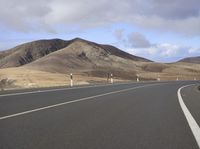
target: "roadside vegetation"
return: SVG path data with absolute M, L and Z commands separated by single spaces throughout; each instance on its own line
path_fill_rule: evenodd
M 10 88 L 14 87 L 14 84 L 15 80 L 10 80 L 7 78 L 2 78 L 4 79 L 0 79 L 0 91 L 2 91 L 6 89 L 6 88 Z

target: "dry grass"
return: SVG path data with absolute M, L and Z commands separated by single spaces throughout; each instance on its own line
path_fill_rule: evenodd
M 179 80 L 194 80 L 192 79 L 200 80 L 200 65 L 198 64 L 179 63 L 169 64 L 164 64 L 140 62 L 131 62 L 127 64 L 124 62 L 124 69 L 118 69 L 118 71 L 115 69 L 100 69 L 94 70 L 90 72 L 77 72 L 73 74 L 74 80 L 74 85 L 88 84 L 95 83 L 107 83 L 107 72 L 111 72 L 114 73 L 115 81 L 136 80 L 136 74 L 138 74 L 141 80 L 156 80 L 158 77 L 162 80 L 177 80 L 177 76 Z M 0 69 L 0 80 L 4 79 L 13 80 L 15 85 L 13 86 L 23 88 L 42 87 L 59 86 L 69 85 L 70 79 L 69 73 L 56 73 L 39 70 L 35 69 L 31 69 L 31 67 L 16 67 L 13 68 Z M 114 66 L 112 67 L 117 68 L 117 67 Z
M 200 66 L 199 64 L 181 63 L 175 63 L 173 64 L 161 64 L 159 65 L 164 65 L 165 67 L 162 71 L 154 72 L 141 72 L 140 75 L 141 76 L 145 78 L 160 78 L 162 80 L 177 80 L 177 77 L 180 80 L 192 80 L 197 79 L 195 80 L 200 80 Z M 151 67 L 153 67 L 154 64 L 151 64 Z
M 13 84 L 17 87 L 24 88 L 43 87 L 60 86 L 69 85 L 70 83 L 70 78 L 69 74 L 55 73 L 46 72 L 37 70 L 31 70 L 26 68 L 20 67 L 16 68 L 12 68 L 0 69 L 0 79 L 4 79 L 6 78 L 10 80 L 15 80 L 15 84 Z M 74 85 L 80 85 L 94 83 L 105 83 L 107 82 L 107 78 L 97 77 L 93 77 L 81 74 L 73 74 Z M 119 79 L 115 81 L 123 81 Z

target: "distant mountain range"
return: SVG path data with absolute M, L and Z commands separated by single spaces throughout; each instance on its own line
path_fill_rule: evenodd
M 180 62 L 193 63 L 200 64 L 200 56 L 196 57 L 193 57 L 185 58 L 179 61 Z

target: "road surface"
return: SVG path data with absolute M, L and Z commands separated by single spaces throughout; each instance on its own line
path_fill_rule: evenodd
M 180 92 L 183 101 L 193 117 L 198 127 L 200 123 L 200 94 L 195 85 L 191 86 L 184 85 L 194 84 L 198 82 L 178 82 L 161 82 L 119 84 L 117 85 L 89 86 L 77 88 L 64 88 L 34 91 L 22 91 L 15 93 L 6 93 L 0 95 L 0 149 L 199 149 L 198 142 L 198 137 L 196 137 L 184 113 L 180 103 L 177 92 L 183 85 L 184 87 Z

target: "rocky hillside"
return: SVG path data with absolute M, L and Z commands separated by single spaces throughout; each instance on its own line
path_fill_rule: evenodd
M 150 62 L 149 60 L 135 56 L 129 54 L 109 45 L 102 45 L 87 41 L 78 38 L 71 41 L 69 45 L 61 49 L 51 53 L 28 64 L 23 67 L 37 70 L 56 73 L 71 73 L 69 72 L 78 73 L 83 73 L 89 76 L 95 76 L 99 77 L 104 76 L 111 72 L 116 74 L 116 76 L 122 76 L 125 78 L 135 77 L 136 72 L 141 68 L 137 66 L 137 63 L 142 62 L 140 63 Z
M 88 45 L 88 47 L 93 47 L 94 51 L 90 51 L 91 53 L 95 52 L 95 48 L 96 49 L 102 49 L 102 52 L 107 55 L 114 55 L 122 58 L 129 59 L 136 61 L 149 61 L 146 59 L 134 56 L 122 51 L 119 49 L 110 45 L 102 45 L 88 41 L 78 38 L 72 40 L 68 41 L 63 40 L 59 39 L 45 40 L 40 40 L 23 44 L 13 48 L 6 51 L 0 52 L 0 68 L 16 67 L 28 64 L 40 59 L 44 57 L 49 54 L 62 49 L 66 47 L 68 51 L 73 51 L 73 49 L 67 48 L 68 46 L 72 45 L 78 41 L 84 44 L 84 43 Z M 84 53 L 83 51 L 82 55 L 78 55 L 79 58 L 84 58 Z M 59 59 L 60 62 L 63 59 Z M 83 46 L 81 47 L 85 50 Z M 78 49 L 81 50 L 83 49 Z
M 54 39 L 50 40 L 40 40 L 23 44 L 13 48 L 6 51 L 0 52 L 0 68 L 16 67 L 24 65 L 32 62 L 53 52 L 63 48 L 67 46 L 67 45 L 71 42 L 58 39 Z

